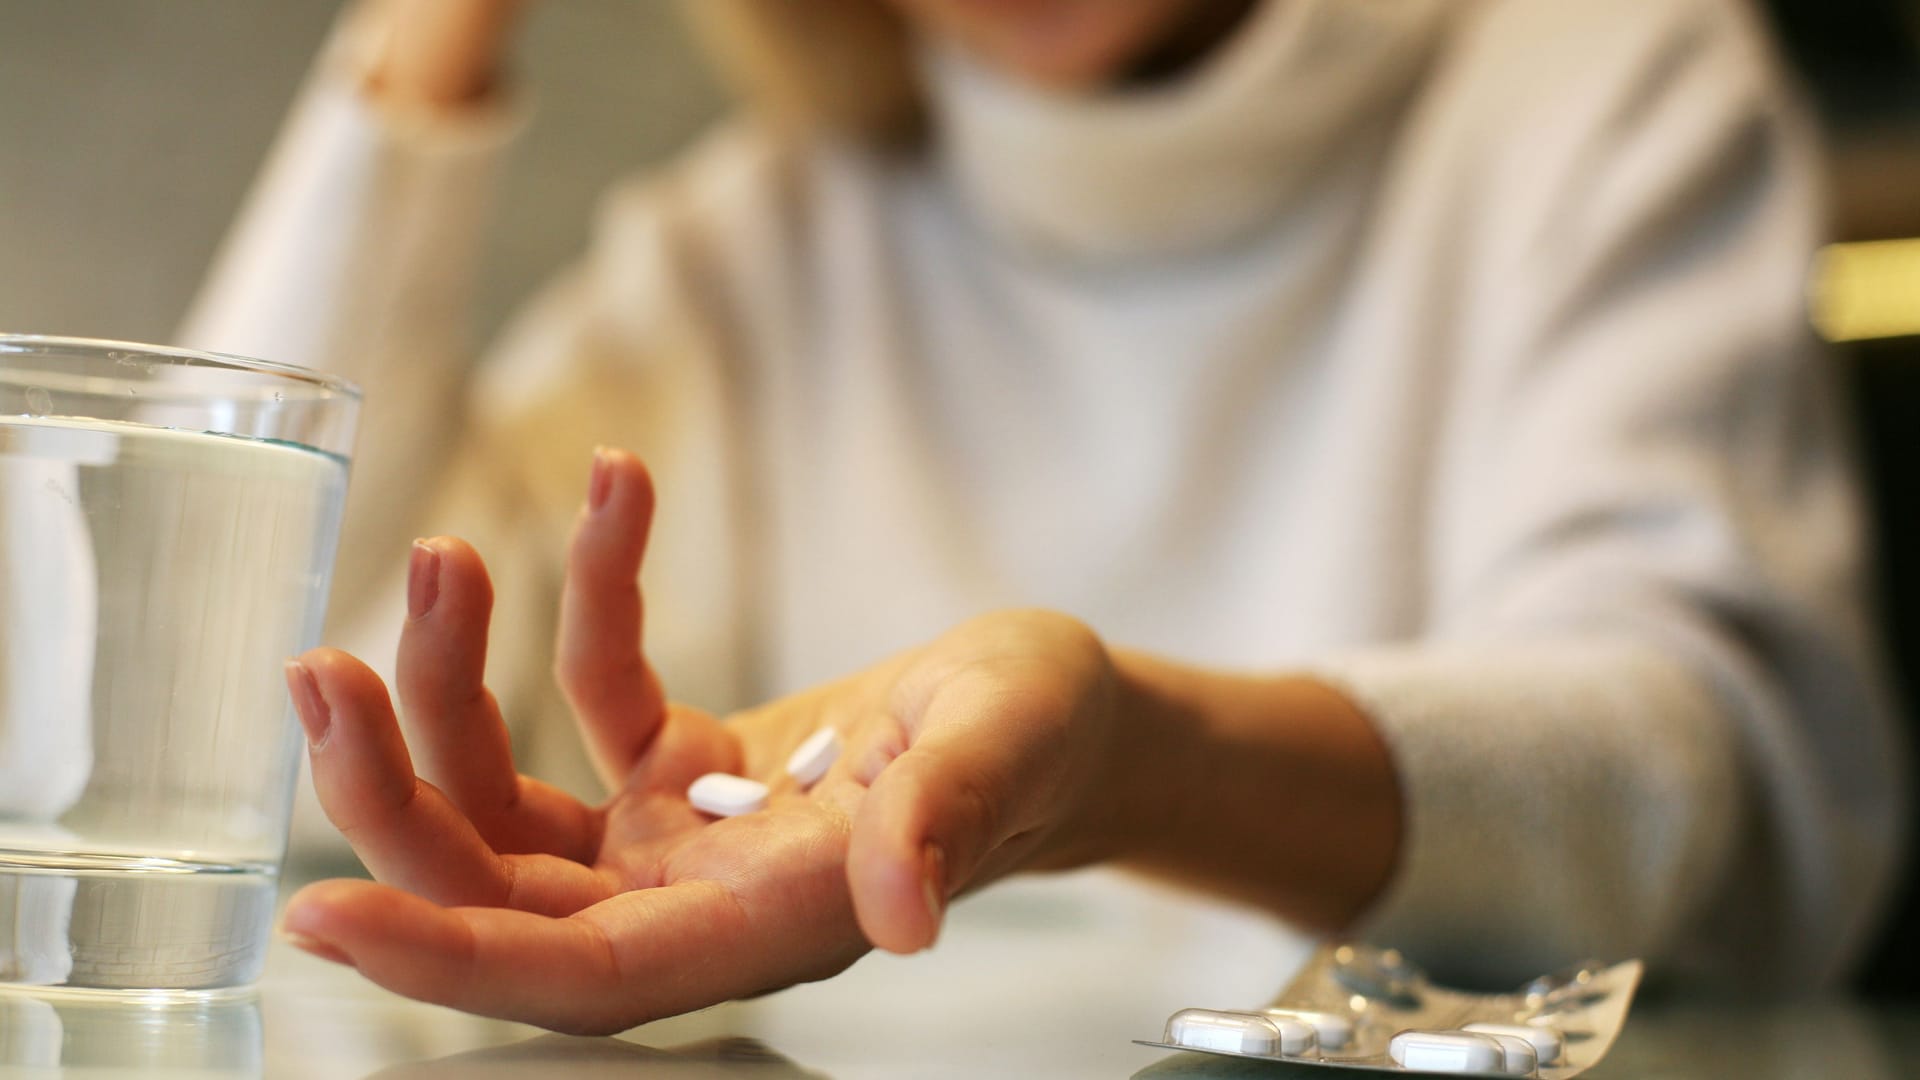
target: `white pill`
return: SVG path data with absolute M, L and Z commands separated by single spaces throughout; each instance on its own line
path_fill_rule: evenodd
M 1318 1046 L 1322 1050 L 1340 1051 L 1350 1044 L 1353 1034 L 1353 1023 L 1349 1017 L 1329 1012 L 1274 1007 L 1261 1010 L 1269 1017 L 1294 1020 L 1308 1024 L 1314 1029 Z
M 1514 1037 L 1525 1040 L 1533 1047 L 1540 1065 L 1552 1065 L 1558 1061 L 1564 1049 L 1564 1038 L 1559 1031 L 1551 1027 L 1512 1023 L 1471 1023 L 1463 1026 L 1462 1030 L 1489 1035 Z
M 753 812 L 765 808 L 769 794 L 766 785 L 743 777 L 717 772 L 703 775 L 691 784 L 687 793 L 690 803 L 702 812 L 719 817 L 730 817 Z
M 1297 1021 L 1258 1014 L 1200 1009 L 1186 1009 L 1174 1014 L 1168 1021 L 1164 1042 L 1186 1048 L 1263 1056 L 1301 1056 L 1312 1052 L 1315 1046 L 1314 1032 L 1310 1026 Z
M 1505 1056 L 1499 1044 L 1490 1036 L 1461 1032 L 1408 1030 L 1396 1034 L 1389 1042 L 1389 1056 L 1397 1064 L 1409 1070 L 1445 1073 L 1496 1073 L 1504 1071 Z
M 836 730 L 831 727 L 824 727 L 812 735 L 797 748 L 789 758 L 786 766 L 788 774 L 804 787 L 810 786 L 820 780 L 841 754 L 842 742 Z
M 1538 1062 L 1537 1054 L 1532 1044 L 1523 1038 L 1502 1034 L 1482 1033 L 1493 1039 L 1500 1045 L 1503 1055 L 1503 1070 L 1510 1075 L 1521 1076 L 1529 1076 L 1533 1074 Z

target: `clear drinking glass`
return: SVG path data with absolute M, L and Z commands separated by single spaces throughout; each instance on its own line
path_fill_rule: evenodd
M 303 369 L 184 350 L 63 338 L 0 336 L 0 982 L 108 990 L 205 990 L 250 984 L 260 972 L 272 916 L 301 744 L 281 675 L 283 661 L 318 642 L 344 498 L 359 392 L 346 382 Z

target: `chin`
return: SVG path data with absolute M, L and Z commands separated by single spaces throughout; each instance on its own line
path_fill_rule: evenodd
M 1006 55 L 990 58 L 995 66 L 1032 85 L 1055 91 L 1070 92 L 1095 90 L 1111 81 L 1116 70 L 1121 67 L 1126 54 L 1119 53 L 1111 56 L 1060 56 Z
M 895 0 L 918 17 L 930 21 L 938 31 L 950 34 L 991 64 L 1026 81 L 1057 89 L 1084 89 L 1109 81 L 1153 36 L 1181 5 L 1173 0 Z

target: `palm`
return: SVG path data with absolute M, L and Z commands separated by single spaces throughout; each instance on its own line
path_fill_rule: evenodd
M 765 941 L 775 941 L 789 962 L 735 991 L 735 996 L 835 974 L 868 949 L 855 920 L 845 872 L 849 835 L 848 816 L 835 806 L 806 795 L 787 793 L 773 798 L 764 812 L 716 821 L 692 809 L 683 798 L 663 792 L 641 797 L 624 795 L 608 808 L 607 832 L 597 864 L 619 892 L 659 889 L 682 891 L 695 902 L 687 912 L 709 925 L 732 925 L 745 913 L 769 917 L 778 925 L 762 927 Z M 717 952 L 704 961 L 708 966 L 738 963 L 732 952 Z
M 701 713 L 682 713 L 670 720 L 660 751 L 643 756 L 622 791 L 603 808 L 602 835 L 594 865 L 616 892 L 688 885 L 718 887 L 713 897 L 752 908 L 781 906 L 807 924 L 812 939 L 829 944 L 827 960 L 836 971 L 864 949 L 847 894 L 845 868 L 850 820 L 864 787 L 842 773 L 803 793 L 766 762 L 812 732 L 804 710 L 751 718 L 736 727 L 723 727 Z M 766 781 L 774 792 L 765 811 L 718 821 L 690 806 L 684 791 L 694 777 L 713 771 L 750 775 Z

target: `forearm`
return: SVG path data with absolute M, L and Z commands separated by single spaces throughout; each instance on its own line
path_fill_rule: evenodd
M 1542 622 L 1534 632 L 1404 643 L 1318 659 L 1314 668 L 1360 703 L 1393 752 L 1405 807 L 1401 848 L 1389 890 L 1364 913 L 1364 935 L 1402 948 L 1433 972 L 1463 982 L 1505 983 L 1587 957 L 1643 956 L 1666 965 L 1728 883 L 1729 857 L 1760 823 L 1743 812 L 1742 714 L 1752 708 L 1750 724 L 1780 706 L 1739 652 L 1676 609 L 1647 608 L 1636 627 L 1623 612 L 1608 629 L 1550 629 Z
M 362 93 L 361 76 L 394 35 L 382 28 L 386 8 L 370 8 L 344 21 L 321 58 L 179 333 L 185 344 L 332 371 L 358 382 L 366 393 L 356 454 L 356 469 L 335 577 L 335 614 L 345 616 L 384 570 L 402 557 L 457 434 L 471 352 L 466 335 L 479 247 L 491 206 L 492 180 L 518 127 L 513 109 L 496 106 L 445 116 L 384 110 Z
M 1135 652 L 1114 650 L 1116 736 L 1095 829 L 1108 856 L 1131 868 L 1258 904 L 1301 926 L 1330 930 L 1348 926 L 1381 894 L 1394 868 L 1402 831 L 1402 804 L 1393 763 L 1367 716 L 1341 693 L 1310 678 L 1216 673 Z

